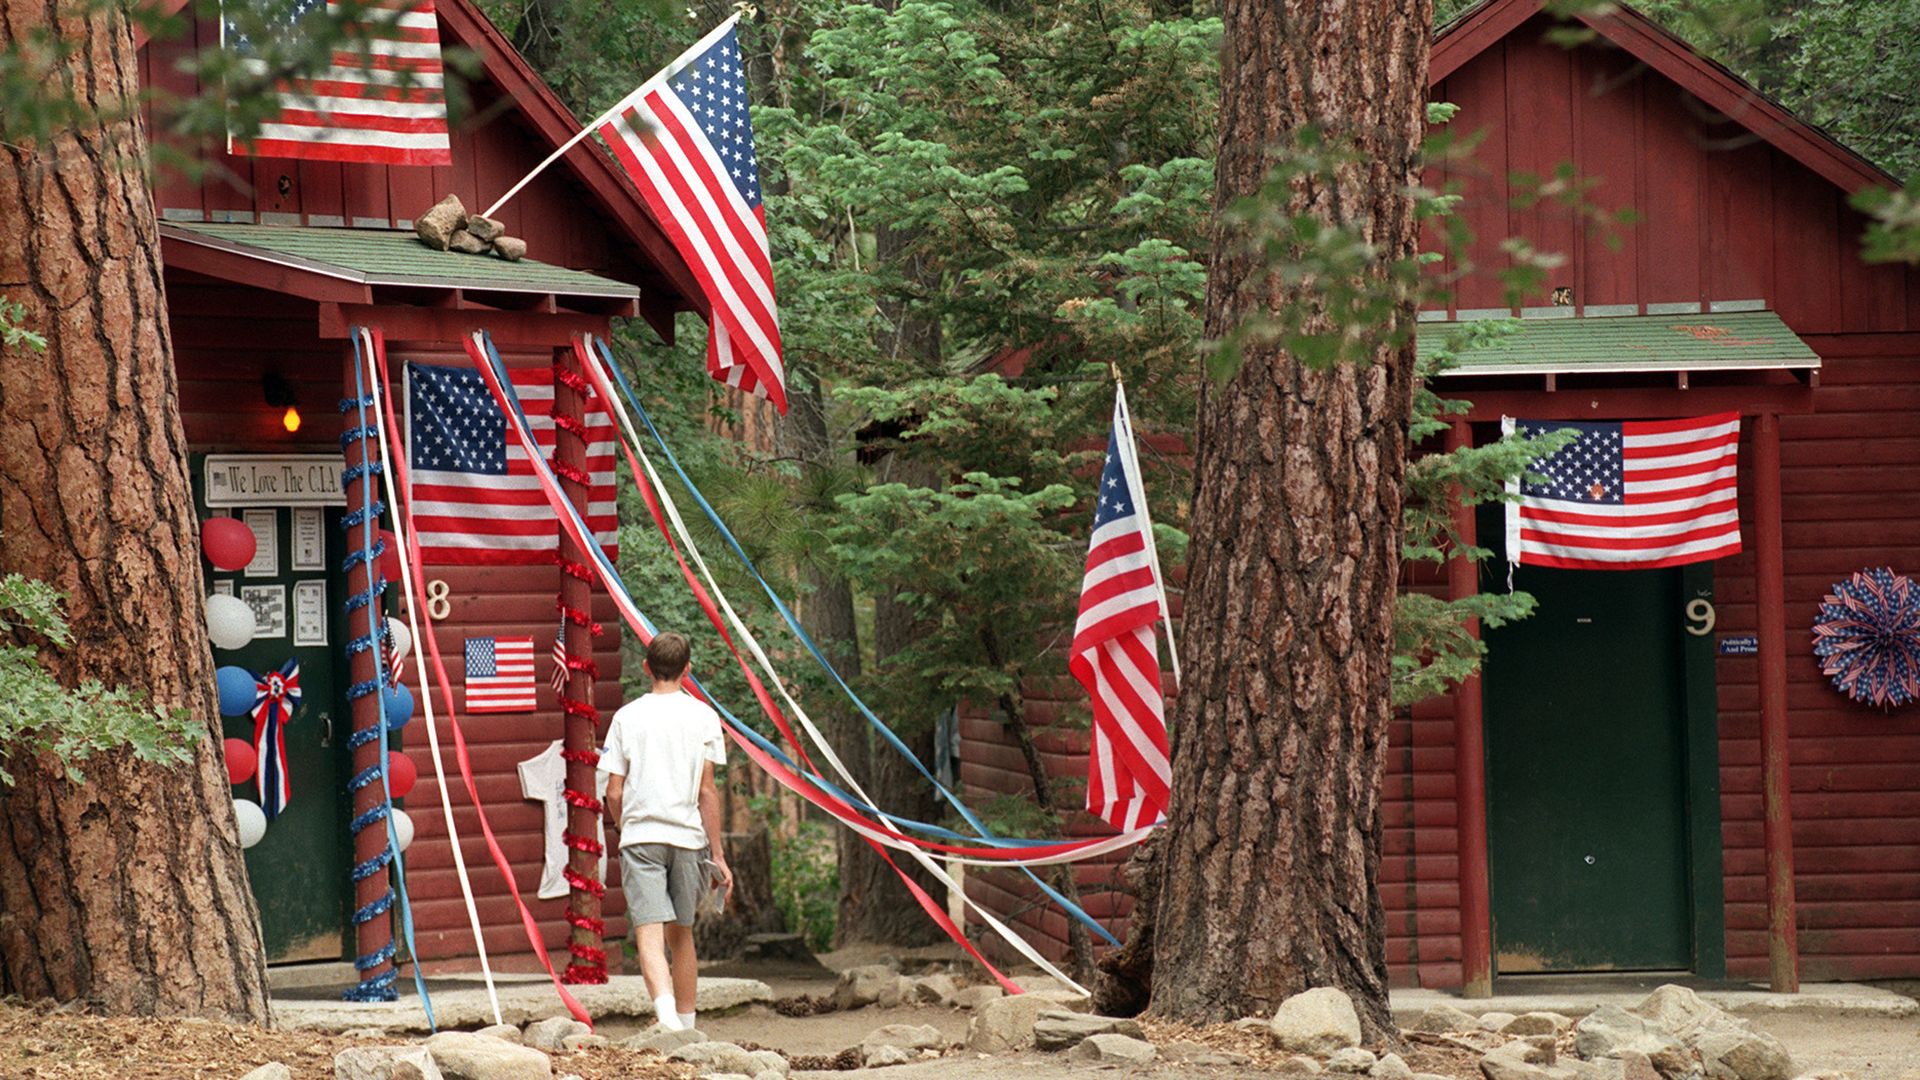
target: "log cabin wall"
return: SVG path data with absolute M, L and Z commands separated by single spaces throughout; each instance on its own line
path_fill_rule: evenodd
M 1829 587 L 1858 568 L 1920 569 L 1920 271 L 1865 264 L 1857 254 L 1865 224 L 1842 188 L 1775 144 L 1789 141 L 1764 124 L 1762 138 L 1602 36 L 1572 49 L 1546 41 L 1549 21 L 1535 17 L 1488 44 L 1436 84 L 1431 98 L 1461 107 L 1449 130 L 1473 146 L 1472 157 L 1431 167 L 1428 185 L 1461 190 L 1474 270 L 1458 282 L 1450 314 L 1510 307 L 1496 272 L 1509 264 L 1499 244 L 1512 235 L 1568 259 L 1522 306 L 1547 306 L 1560 286 L 1581 306 L 1763 300 L 1824 358 L 1812 414 L 1780 418 L 1795 857 L 1802 976 L 1807 980 L 1914 977 L 1920 968 L 1920 733 L 1912 708 L 1888 715 L 1852 703 L 1830 688 L 1812 654 L 1810 626 Z M 1395 984 L 1458 988 L 1462 981 L 1453 699 L 1445 696 L 1408 710 L 1392 726 L 1383 797 L 1381 890 L 1387 911 L 1387 957 Z M 1726 955 L 1731 978 L 1765 978 L 1767 965 L 1756 659 L 1726 655 L 1716 659 Z M 962 777 L 974 793 L 1029 791 L 1019 754 L 998 724 L 977 713 L 963 722 Z M 1587 197 L 1601 210 L 1632 209 L 1637 218 L 1606 235 L 1560 205 L 1517 199 L 1530 187 L 1521 174 L 1550 178 L 1564 162 L 1593 186 Z M 1050 956 L 1065 952 L 1064 918 L 1037 908 L 1031 887 L 997 873 L 968 887 L 997 911 L 1015 914 Z M 1714 564 L 1718 637 L 1755 634 L 1753 555 L 1749 551 Z M 1090 909 L 1121 934 L 1129 904 L 1102 861 L 1080 873 Z M 1043 738 L 1054 775 L 1085 775 L 1083 734 Z M 1031 708 L 1044 719 L 1080 697 L 1069 683 L 1032 687 Z M 1749 447 L 1742 441 L 1740 514 L 1753 522 Z M 1442 577 L 1408 574 L 1407 588 L 1443 592 Z M 1451 255 L 1434 272 L 1454 276 L 1464 267 Z

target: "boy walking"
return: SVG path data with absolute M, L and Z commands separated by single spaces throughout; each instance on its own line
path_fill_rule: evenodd
M 714 766 L 725 762 L 724 739 L 718 714 L 681 688 L 691 655 L 687 639 L 675 632 L 659 633 L 646 649 L 645 665 L 652 681 L 652 691 L 621 707 L 614 715 L 599 768 L 609 774 L 605 800 L 610 816 L 618 823 L 622 881 L 643 975 L 660 1024 L 670 1030 L 691 1029 L 695 1023 L 697 965 L 692 930 L 699 901 L 712 879 L 729 889 L 733 879 L 723 855 Z

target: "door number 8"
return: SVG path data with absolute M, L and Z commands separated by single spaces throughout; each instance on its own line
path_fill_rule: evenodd
M 426 589 L 428 615 L 435 620 L 445 620 L 450 613 L 450 587 L 444 579 L 435 579 L 428 582 Z
M 1712 632 L 1716 621 L 1716 612 L 1712 603 L 1704 598 L 1694 598 L 1685 605 L 1685 616 L 1688 621 L 1686 629 L 1689 634 L 1698 637 L 1706 636 Z

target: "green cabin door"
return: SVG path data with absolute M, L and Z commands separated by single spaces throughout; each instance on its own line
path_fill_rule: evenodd
M 1690 890 L 1683 570 L 1585 571 L 1516 567 L 1512 587 L 1535 595 L 1539 608 L 1527 620 L 1485 632 L 1488 649 L 1483 685 L 1487 756 L 1486 789 L 1493 948 L 1496 974 L 1614 970 L 1692 970 L 1695 965 L 1694 920 Z M 1482 588 L 1505 589 L 1490 577 Z M 1504 578 L 1504 563 L 1487 567 Z
M 290 794 L 285 810 L 269 823 L 264 838 L 245 855 L 269 961 L 337 960 L 347 955 L 349 843 L 346 790 L 345 716 L 337 631 L 345 594 L 338 568 L 343 553 L 338 508 L 273 506 L 205 508 L 203 459 L 196 454 L 193 464 L 197 508 L 202 518 L 225 514 L 249 523 L 259 535 L 271 519 L 274 555 L 241 572 L 208 568 L 210 591 L 228 591 L 255 606 L 258 630 L 253 641 L 237 651 L 215 650 L 216 665 L 237 665 L 262 675 L 292 659 L 298 660 L 302 698 L 284 731 Z M 255 725 L 251 716 L 224 717 L 224 735 L 252 743 Z M 260 802 L 256 779 L 233 788 L 234 797 Z

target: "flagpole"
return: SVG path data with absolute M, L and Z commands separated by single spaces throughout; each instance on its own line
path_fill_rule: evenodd
M 1143 520 L 1145 545 L 1156 580 L 1159 606 L 1165 628 L 1176 689 L 1181 681 L 1178 653 L 1166 590 L 1165 579 L 1158 556 L 1144 488 L 1144 474 L 1140 471 L 1130 413 L 1126 405 L 1124 386 L 1117 364 L 1109 364 L 1116 383 L 1116 407 L 1119 419 L 1124 429 L 1124 436 L 1118 440 L 1125 458 L 1124 465 L 1132 484 L 1138 486 L 1130 493 Z
M 544 170 L 614 116 L 626 109 L 643 94 L 683 69 L 689 55 L 696 55 L 704 51 L 717 38 L 728 32 L 740 19 L 742 13 L 736 12 L 669 65 L 594 119 L 552 153 L 497 200 L 479 216 L 490 217 Z

